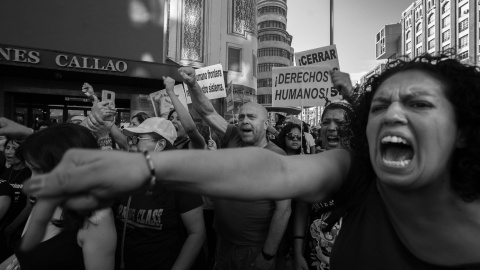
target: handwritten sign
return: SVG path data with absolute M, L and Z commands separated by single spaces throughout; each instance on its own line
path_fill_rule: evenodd
M 224 98 L 226 95 L 225 84 L 223 74 L 223 69 L 221 64 L 218 64 L 202 68 L 195 70 L 196 74 L 196 79 L 202 90 L 205 95 L 210 99 Z M 187 103 L 190 104 L 191 102 L 190 91 L 188 88 L 186 92 Z

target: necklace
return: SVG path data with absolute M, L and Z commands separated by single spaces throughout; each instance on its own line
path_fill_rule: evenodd
M 12 175 L 14 170 L 12 166 L 10 174 L 8 181 L 9 184 L 17 178 L 25 168 L 25 167 L 20 170 L 15 176 L 12 180 Z

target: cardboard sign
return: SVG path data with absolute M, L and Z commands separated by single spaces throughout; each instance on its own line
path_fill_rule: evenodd
M 154 92 L 149 95 L 154 109 L 155 116 L 159 117 L 163 116 L 167 114 L 174 109 L 173 104 L 165 89 L 158 91 Z M 184 106 L 188 109 L 187 103 L 185 95 L 185 92 L 183 84 L 179 84 L 174 86 L 174 90 L 175 94 L 178 98 L 182 104 Z
M 209 99 L 213 99 L 222 98 L 226 97 L 226 92 L 224 79 L 223 74 L 223 69 L 221 64 L 218 64 L 198 69 L 195 70 L 196 75 L 196 79 L 201 88 L 203 92 Z M 191 99 L 189 89 L 186 89 L 187 104 L 191 104 Z
M 272 107 L 303 106 L 324 106 L 327 100 L 334 100 L 341 99 L 340 92 L 334 88 L 333 89 L 330 73 L 331 68 L 326 66 L 307 66 L 303 67 L 274 67 L 272 71 L 272 79 L 273 83 L 272 92 Z
M 339 65 L 338 56 L 336 45 L 327 46 L 319 48 L 306 51 L 295 53 L 296 66 L 305 66 L 316 65 L 329 66 L 333 69 L 339 70 L 340 69 Z
M 226 97 L 227 107 L 226 111 L 232 111 L 234 108 L 233 88 L 233 82 L 231 81 L 228 86 L 227 90 L 226 91 Z

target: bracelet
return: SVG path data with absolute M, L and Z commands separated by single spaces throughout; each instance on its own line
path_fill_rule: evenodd
M 143 151 L 147 164 L 148 167 L 150 171 L 150 175 L 149 186 L 147 190 L 146 195 L 152 195 L 153 191 L 153 189 L 156 183 L 156 179 L 155 168 L 150 155 L 148 151 Z
M 305 236 L 293 236 L 293 239 L 303 239 L 301 240 L 305 239 Z
M 110 146 L 111 148 L 112 144 L 112 139 L 109 137 L 105 137 L 107 138 L 104 138 L 97 140 L 97 144 L 98 143 L 100 147 L 106 147 Z

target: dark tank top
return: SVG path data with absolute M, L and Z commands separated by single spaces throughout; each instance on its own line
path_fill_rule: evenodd
M 38 269 L 59 270 L 67 269 L 74 270 L 85 270 L 82 249 L 77 242 L 77 235 L 78 231 L 64 231 L 41 243 L 31 251 L 23 252 L 19 250 L 19 245 L 16 246 L 15 251 L 16 256 L 20 264 L 22 270 Z

